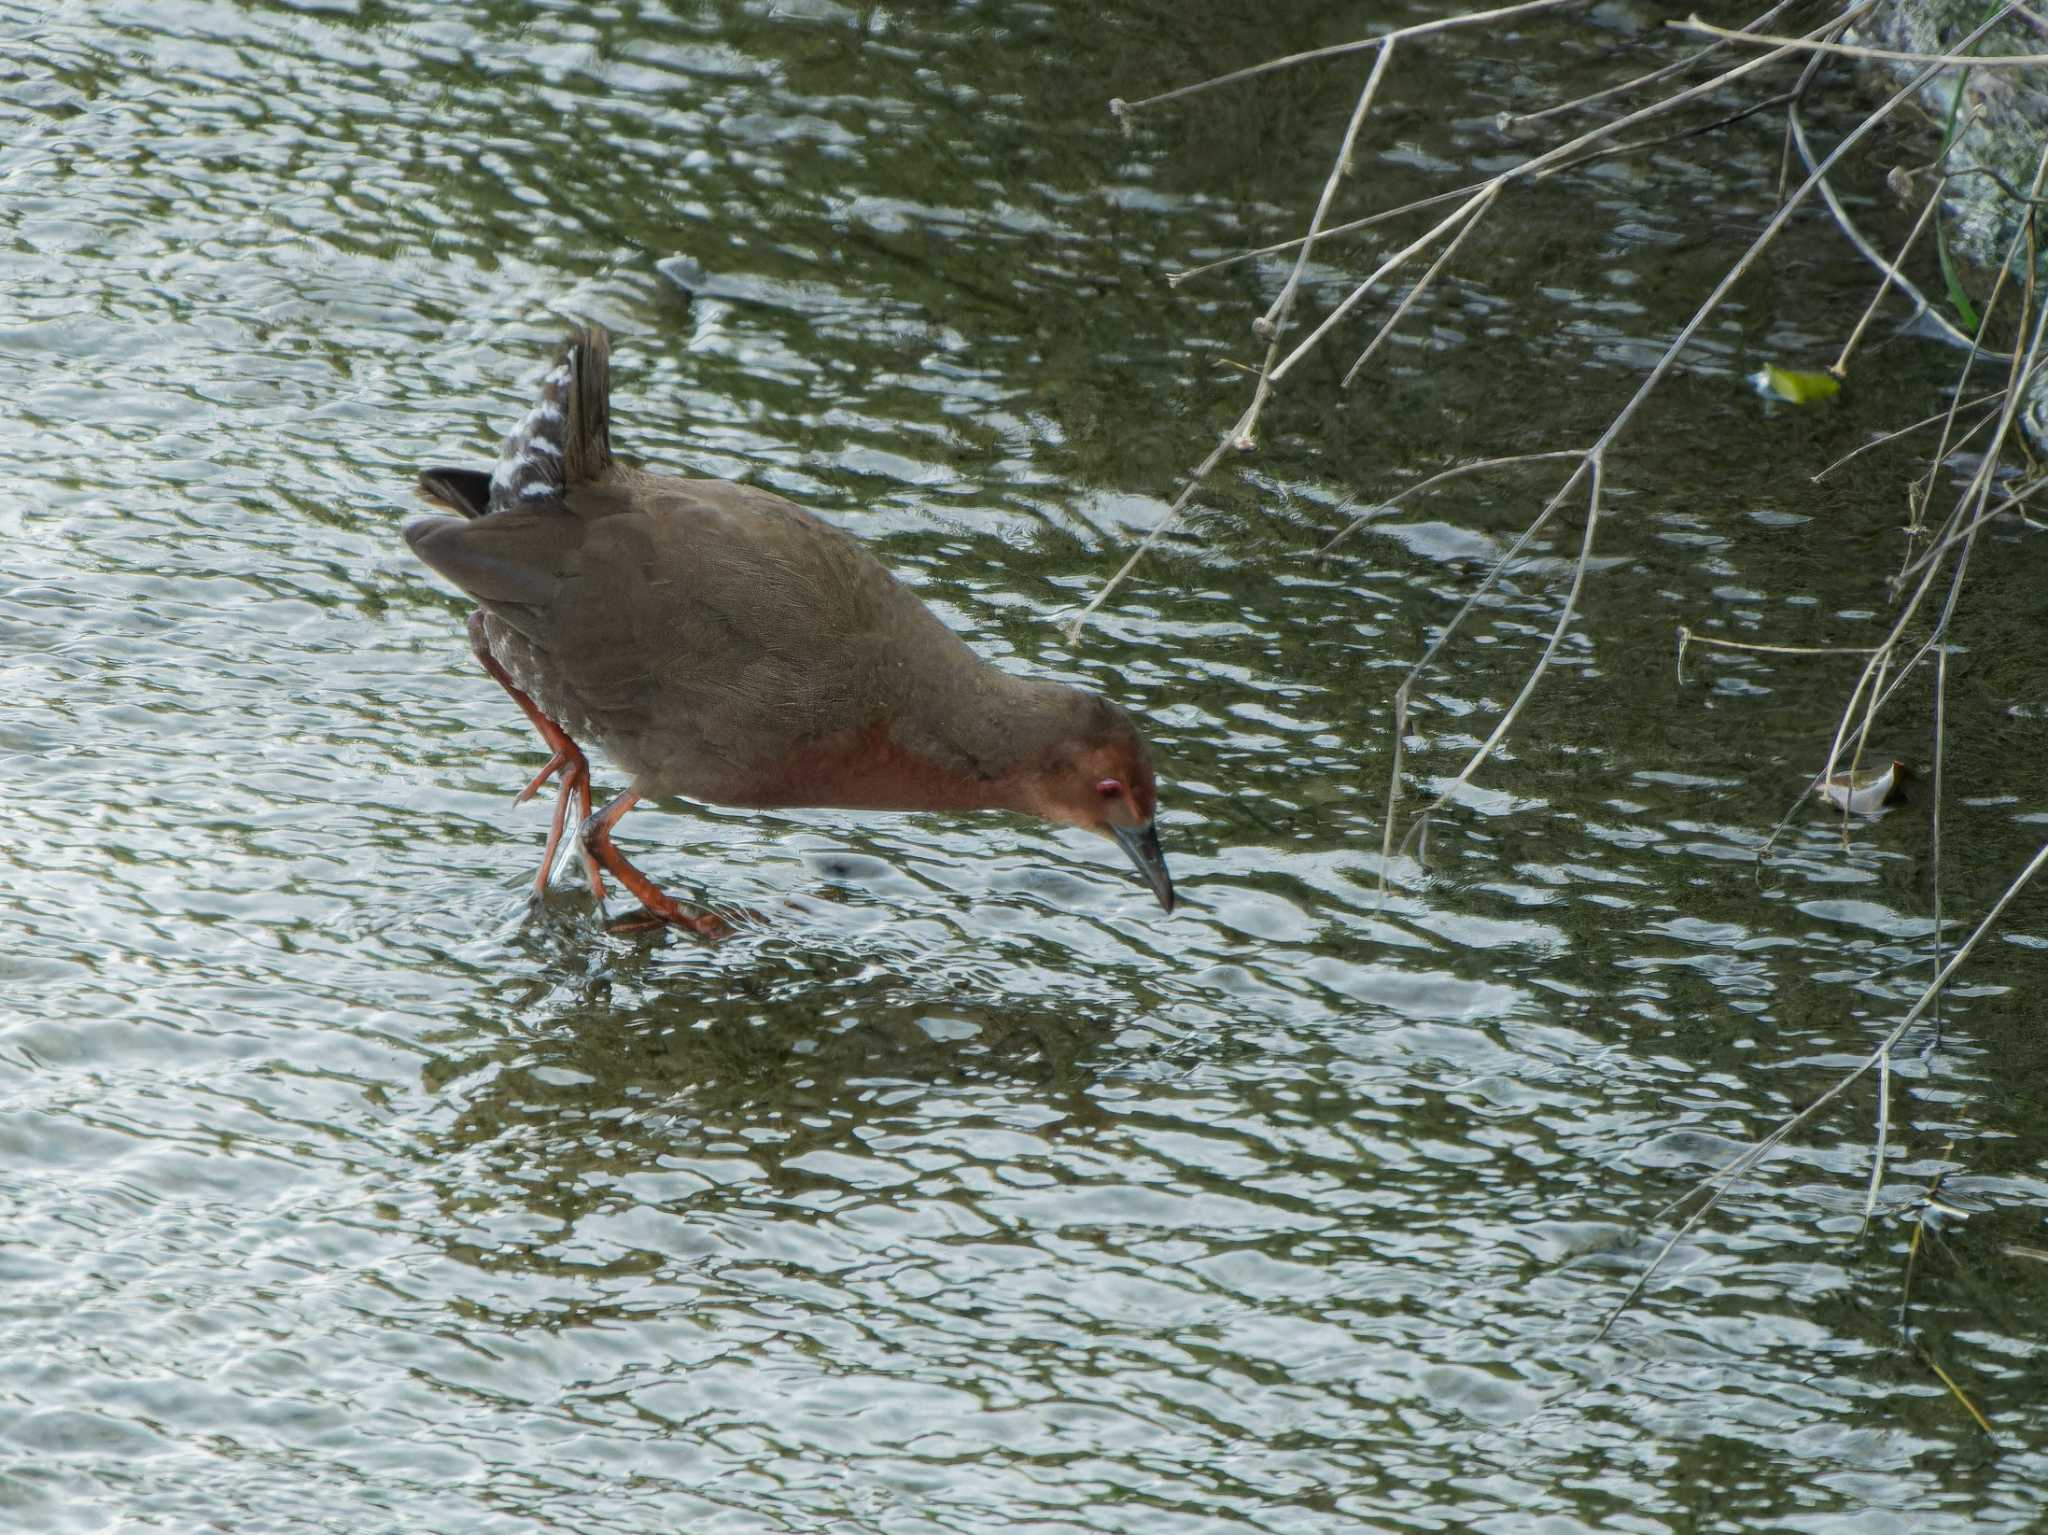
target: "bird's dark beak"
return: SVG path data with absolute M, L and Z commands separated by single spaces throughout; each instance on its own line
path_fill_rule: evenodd
M 1141 826 L 1129 828 L 1110 826 L 1109 832 L 1130 858 L 1155 894 L 1163 910 L 1170 913 L 1175 905 L 1174 888 L 1158 840 L 1154 822 L 1148 822 Z

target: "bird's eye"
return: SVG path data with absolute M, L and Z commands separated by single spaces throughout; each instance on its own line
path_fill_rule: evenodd
M 1095 786 L 1099 795 L 1107 800 L 1120 797 L 1123 792 L 1123 786 L 1120 781 L 1113 779 L 1104 779 Z

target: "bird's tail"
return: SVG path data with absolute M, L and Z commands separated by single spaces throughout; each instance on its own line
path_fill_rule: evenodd
M 609 336 L 601 326 L 589 325 L 576 331 L 542 382 L 539 398 L 505 440 L 489 482 L 489 506 L 492 511 L 560 496 L 568 487 L 603 477 L 612 466 L 609 432 Z

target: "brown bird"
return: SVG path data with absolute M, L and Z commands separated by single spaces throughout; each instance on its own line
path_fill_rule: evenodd
M 688 912 L 624 858 L 611 839 L 617 822 L 639 799 L 678 796 L 728 807 L 1015 811 L 1105 834 L 1123 848 L 1167 912 L 1175 894 L 1155 833 L 1156 782 L 1146 746 L 1122 707 L 1079 688 L 1011 675 L 982 660 L 853 537 L 785 499 L 752 486 L 653 473 L 616 464 L 609 441 L 609 338 L 600 327 L 579 330 L 542 383 L 540 398 L 505 441 L 494 471 L 430 468 L 419 479 L 422 496 L 459 516 L 424 516 L 403 529 L 414 553 L 479 603 L 467 626 L 475 656 L 520 706 L 553 754 L 520 799 L 560 774 L 558 801 L 535 891 L 545 889 L 572 796 L 579 802 L 578 842 L 595 897 L 604 898 L 602 866 L 656 918 L 711 937 L 730 931 L 717 916 Z M 589 763 L 578 741 L 598 745 L 630 778 L 625 790 L 593 814 Z

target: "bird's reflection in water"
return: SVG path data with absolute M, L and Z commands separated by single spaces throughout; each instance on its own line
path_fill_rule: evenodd
M 1053 1141 L 1094 1136 L 1106 1117 L 1093 1096 L 1116 1053 L 1102 1048 L 1129 1021 L 1057 998 L 1025 1003 L 863 955 L 806 947 L 797 935 L 755 941 L 748 962 L 727 961 L 740 947 L 591 939 L 591 914 L 557 902 L 518 930 L 530 962 L 490 985 L 490 1007 L 438 1030 L 425 1083 L 446 1105 L 419 1150 L 434 1167 L 442 1217 L 428 1227 L 454 1258 L 491 1272 L 660 1274 L 781 1245 L 766 1227 L 788 1221 L 829 1224 L 873 1202 L 970 1201 L 977 1182 L 1053 1176 Z

